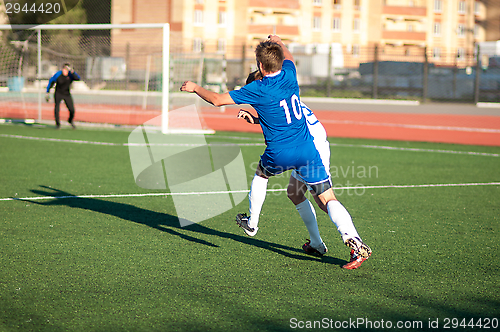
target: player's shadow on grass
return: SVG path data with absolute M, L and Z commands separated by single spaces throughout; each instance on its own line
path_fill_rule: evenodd
M 312 260 L 342 266 L 348 262 L 329 256 L 324 256 L 320 258 L 306 255 L 299 249 L 279 244 L 221 231 L 206 227 L 200 224 L 194 224 L 181 228 L 177 217 L 169 214 L 148 210 L 128 204 L 115 202 L 93 198 L 80 198 L 67 192 L 45 186 L 39 186 L 48 190 L 30 190 L 35 194 L 55 198 L 51 200 L 42 202 L 35 200 L 23 200 L 36 204 L 46 206 L 54 206 L 58 205 L 87 210 L 110 215 L 154 228 L 193 242 L 213 247 L 218 247 L 217 245 L 201 239 L 179 232 L 179 230 L 186 230 L 192 232 L 221 237 L 262 248 L 292 258 L 302 260 Z

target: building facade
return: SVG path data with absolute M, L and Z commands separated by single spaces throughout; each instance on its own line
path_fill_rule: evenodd
M 242 53 L 251 51 L 258 42 L 273 33 L 279 34 L 286 43 L 311 44 L 341 44 L 347 54 L 356 57 L 363 48 L 378 46 L 405 55 L 427 49 L 427 54 L 436 61 L 447 59 L 446 54 L 451 54 L 459 60 L 473 53 L 478 42 L 500 37 L 500 29 L 496 29 L 490 22 L 499 21 L 500 0 L 276 0 L 272 1 L 260 0 L 114 0 L 112 4 L 111 23 L 155 23 L 168 22 L 171 26 L 171 52 L 217 52 L 226 54 L 228 58 L 242 57 Z M 115 38 L 124 38 L 131 43 L 145 40 L 144 31 L 120 31 L 115 33 Z M 153 37 L 148 41 L 153 45 L 159 42 Z

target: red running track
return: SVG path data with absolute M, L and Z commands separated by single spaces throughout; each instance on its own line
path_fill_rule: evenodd
M 318 119 L 322 122 L 329 136 L 338 137 L 433 142 L 493 146 L 500 146 L 500 117 L 495 116 L 473 115 L 388 113 L 380 112 L 357 112 L 333 110 L 331 111 L 314 111 Z M 160 115 L 160 110 L 143 110 L 138 107 L 107 105 L 77 105 L 75 121 L 129 125 L 138 125 Z M 209 128 L 219 131 L 261 132 L 260 126 L 248 124 L 243 120 L 236 118 L 238 108 L 227 108 L 223 114 L 218 109 L 208 108 L 201 111 L 202 122 Z M 38 118 L 38 113 L 35 105 L 24 105 L 13 103 L 4 103 L 0 108 L 0 118 Z M 54 120 L 52 105 L 44 104 L 42 110 L 42 118 L 48 120 Z M 61 120 L 64 121 L 68 115 L 65 105 L 61 105 Z M 244 108 L 256 113 L 250 106 Z
M 313 111 L 324 126 L 329 137 L 341 137 L 392 140 L 418 141 L 477 145 L 500 146 L 500 117 L 490 116 L 435 114 L 403 114 L 372 112 L 323 111 Z M 226 113 L 207 112 L 203 113 L 203 118 L 208 127 L 217 130 L 224 130 L 252 132 L 260 132 L 260 126 L 248 124 L 244 121 L 236 119 L 237 109 L 228 109 Z

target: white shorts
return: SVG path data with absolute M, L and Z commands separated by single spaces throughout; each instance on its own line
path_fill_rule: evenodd
M 328 141 L 324 140 L 317 142 L 315 139 L 314 143 L 319 154 L 325 169 L 329 177 L 330 184 L 331 184 L 330 163 L 330 145 Z M 313 190 L 312 189 L 302 178 L 295 170 L 292 170 L 291 176 L 298 180 L 306 185 L 309 191 Z

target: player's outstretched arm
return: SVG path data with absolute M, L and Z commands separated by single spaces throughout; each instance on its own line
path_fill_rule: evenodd
M 61 74 L 61 73 L 59 70 L 57 73 L 52 76 L 49 80 L 46 90 L 46 93 L 49 93 L 52 86 L 56 83 L 57 79 Z
M 179 90 L 188 92 L 195 93 L 200 97 L 209 103 L 217 107 L 225 105 L 230 105 L 235 104 L 229 93 L 225 93 L 221 94 L 210 91 L 200 86 L 195 83 L 190 81 L 185 81 Z
M 271 42 L 273 42 L 277 43 L 282 47 L 284 54 L 284 56 L 285 60 L 289 60 L 293 62 L 294 62 L 294 59 L 292 54 L 291 53 L 283 43 L 280 37 L 276 35 L 270 35 L 269 38 Z

